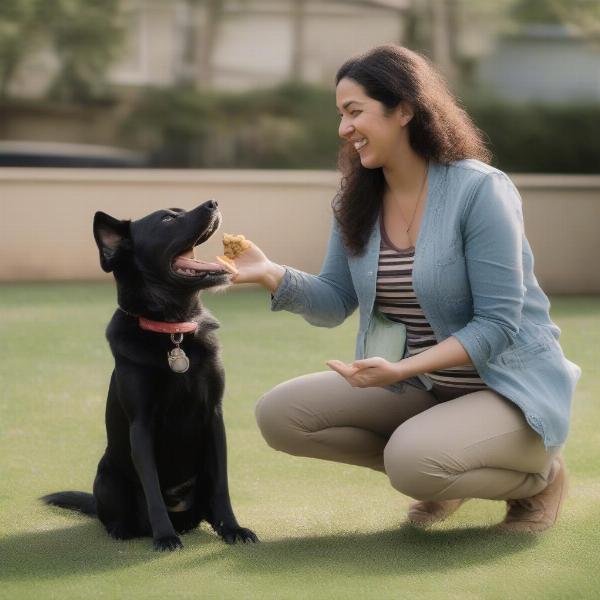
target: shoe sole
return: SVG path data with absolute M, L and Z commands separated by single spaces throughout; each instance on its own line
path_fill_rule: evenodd
M 561 465 L 562 481 L 558 505 L 552 523 L 544 522 L 540 523 L 523 521 L 521 522 L 506 523 L 502 522 L 493 528 L 497 531 L 511 533 L 538 533 L 546 530 L 555 525 L 561 512 L 563 503 L 568 491 L 568 476 L 565 463 L 561 455 L 557 457 Z

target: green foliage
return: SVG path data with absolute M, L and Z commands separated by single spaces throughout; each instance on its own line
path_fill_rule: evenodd
M 186 87 L 164 90 L 147 90 L 124 127 L 123 134 L 128 141 L 135 140 L 143 147 L 151 149 L 157 166 L 174 167 L 305 168 L 335 168 L 337 147 L 337 122 L 334 97 L 331 92 L 307 86 L 285 84 L 274 89 L 258 90 L 240 94 L 208 92 L 197 92 Z
M 478 126 L 485 132 L 494 156 L 494 164 L 503 170 L 513 172 L 559 173 L 598 173 L 600 169 L 600 105 L 596 103 L 559 105 L 535 103 L 521 104 L 508 104 L 495 101 L 475 102 L 468 105 L 468 111 Z
M 105 75 L 108 68 L 117 55 L 123 35 L 123 30 L 119 18 L 120 0 L 56 0 L 46 4 L 54 6 L 54 11 L 48 15 L 50 34 L 55 51 L 60 63 L 60 69 L 50 89 L 50 97 L 57 100 L 84 103 L 106 95 L 108 91 Z
M 120 0 L 1 0 L 0 5 L 0 98 L 6 97 L 10 83 L 27 57 L 40 48 L 49 48 L 58 59 L 59 69 L 49 89 L 49 95 L 54 100 L 78 103 L 85 103 L 108 95 L 108 89 L 105 77 L 108 68 L 118 53 L 123 39 L 124 31 L 121 21 Z
M 288 84 L 273 89 L 234 94 L 230 93 L 203 93 L 192 89 L 148 90 L 132 114 L 123 133 L 127 145 L 136 145 L 152 152 L 157 167 L 310 168 L 335 169 L 338 141 L 334 92 L 312 87 Z M 494 154 L 494 165 L 511 172 L 568 173 L 596 173 L 600 164 L 600 104 L 509 104 L 492 99 L 482 99 L 472 94 L 463 98 L 463 104 L 476 123 L 484 132 Z
M 574 26 L 586 36 L 594 37 L 600 33 L 600 2 L 596 0 L 517 0 L 511 8 L 509 12 L 511 18 L 518 23 L 525 24 L 560 24 Z
M 42 32 L 41 23 L 39 18 L 40 4 L 39 0 L 3 0 L 0 4 L 0 99 L 6 96 L 9 83 L 14 76 L 18 67 L 27 54 L 36 48 L 39 44 Z
M 511 17 L 520 24 L 559 24 L 562 22 L 560 16 L 555 9 L 552 2 L 548 2 L 548 0 L 518 0 L 511 8 L 510 13 Z

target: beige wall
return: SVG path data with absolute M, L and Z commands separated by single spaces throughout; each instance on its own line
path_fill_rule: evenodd
M 338 182 L 337 173 L 317 171 L 224 171 L 22 169 L 0 168 L 0 281 L 94 279 L 108 278 L 100 269 L 90 226 L 94 212 L 99 209 L 119 218 L 137 218 L 155 209 L 169 207 L 191 208 L 210 198 L 218 200 L 224 218 L 222 231 L 243 234 L 257 243 L 273 260 L 311 272 L 318 272 L 325 251 L 330 224 L 330 204 Z M 513 177 L 523 198 L 526 233 L 534 252 L 536 276 L 547 293 L 600 293 L 600 272 L 595 263 L 600 256 L 600 176 L 546 176 L 522 175 Z M 201 257 L 211 257 L 222 250 L 218 234 L 202 248 Z

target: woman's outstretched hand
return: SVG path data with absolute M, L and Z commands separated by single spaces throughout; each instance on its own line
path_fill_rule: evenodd
M 400 368 L 400 363 L 392 363 L 380 357 L 372 357 L 367 359 L 357 360 L 350 364 L 337 360 L 331 360 L 326 363 L 331 369 L 337 372 L 344 377 L 354 387 L 358 387 L 363 388 L 389 385 L 401 381 L 404 377 Z
M 247 283 L 254 283 L 262 285 L 272 292 L 276 290 L 285 272 L 284 268 L 268 259 L 264 252 L 250 240 L 246 240 L 251 246 L 234 259 L 235 267 L 239 273 L 232 275 L 232 280 L 234 284 Z

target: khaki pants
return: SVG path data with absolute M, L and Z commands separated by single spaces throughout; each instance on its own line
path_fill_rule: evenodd
M 368 467 L 386 473 L 393 487 L 402 493 L 419 500 L 440 500 L 464 498 L 517 499 L 533 496 L 545 488 L 552 461 L 560 449 L 545 450 L 542 439 L 529 426 L 519 408 L 504 397 L 490 389 L 471 392 L 440 403 L 433 393 L 407 385 L 401 394 L 380 388 L 354 388 L 338 373 L 327 371 L 302 376 L 280 384 L 263 396 L 256 405 L 256 419 L 263 436 L 272 448 L 294 455 L 317 458 Z

